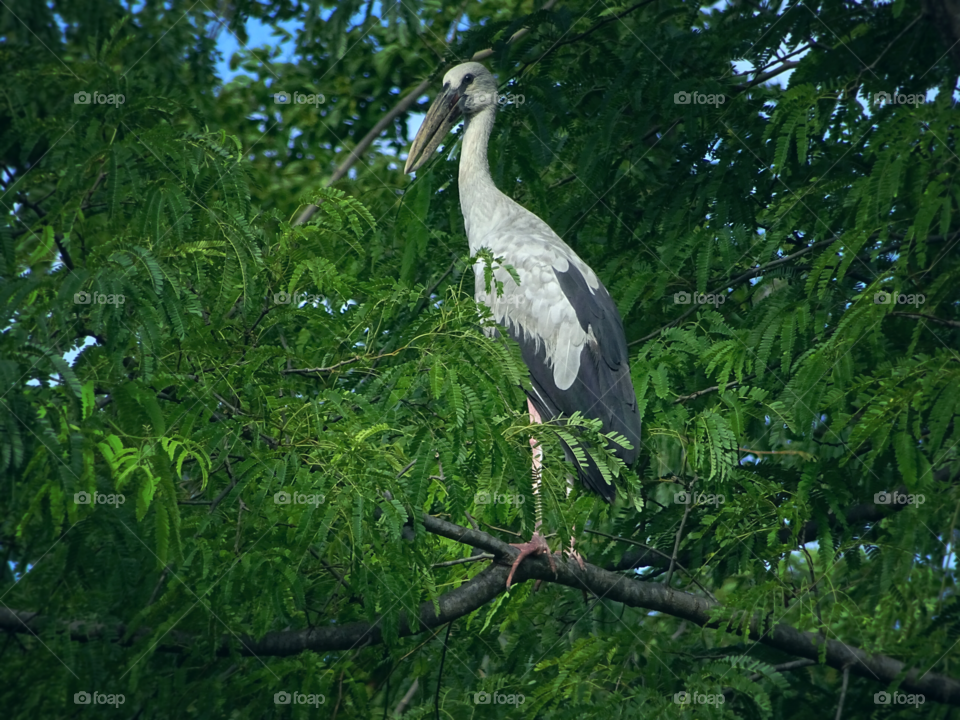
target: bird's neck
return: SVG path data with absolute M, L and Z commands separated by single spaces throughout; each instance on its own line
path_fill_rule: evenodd
M 488 239 L 499 210 L 512 202 L 497 189 L 490 174 L 487 156 L 487 149 L 496 114 L 496 106 L 488 106 L 476 114 L 466 119 L 459 168 L 459 189 L 461 206 L 471 253 L 488 244 L 483 239 Z

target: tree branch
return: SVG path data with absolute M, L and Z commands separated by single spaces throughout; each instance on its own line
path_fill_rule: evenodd
M 951 327 L 960 328 L 960 322 L 949 320 L 921 313 L 892 312 L 891 315 L 916 319 L 922 319 L 941 324 Z
M 409 109 L 416 99 L 425 92 L 443 67 L 439 66 L 437 70 L 419 84 L 392 109 L 378 121 L 376 125 L 363 137 L 350 153 L 346 160 L 338 167 L 326 185 L 331 186 L 342 178 L 383 131 L 396 117 Z M 297 218 L 293 224 L 297 225 L 305 223 L 314 215 L 318 207 L 311 204 L 306 207 Z M 493 55 L 493 48 L 475 52 L 470 61 L 479 62 Z M 511 44 L 528 34 L 530 29 L 521 28 L 508 39 L 506 44 Z M 549 10 L 558 0 L 548 0 L 540 10 Z
M 960 707 L 960 681 L 944 675 L 909 668 L 895 658 L 869 653 L 836 640 L 828 640 L 781 623 L 774 624 L 770 615 L 741 613 L 720 617 L 721 604 L 656 583 L 643 582 L 587 564 L 581 570 L 577 563 L 558 557 L 555 575 L 546 557 L 530 557 L 516 569 L 515 583 L 536 579 L 588 591 L 605 600 L 668 615 L 708 628 L 724 628 L 782 652 L 815 661 L 823 651 L 826 665 L 842 671 L 849 666 L 850 672 L 888 685 L 898 681 L 900 690 L 922 694 L 928 699 Z M 506 592 L 505 584 L 510 564 L 519 551 L 495 537 L 427 515 L 423 519 L 425 529 L 433 534 L 486 550 L 499 558 L 499 563 L 490 565 L 470 580 L 437 599 L 438 613 L 431 600 L 421 604 L 416 619 L 401 613 L 397 634 L 403 637 L 434 629 L 473 612 Z M 326 652 L 383 643 L 380 620 L 372 625 L 364 622 L 269 633 L 258 639 L 248 636 L 239 637 L 241 648 L 234 648 L 234 635 L 224 635 L 215 651 L 222 658 L 237 652 L 246 656 L 292 656 L 305 651 Z M 76 642 L 103 639 L 131 643 L 153 633 L 152 629 L 142 628 L 127 640 L 125 626 L 77 621 L 60 625 Z M 15 633 L 36 633 L 51 622 L 36 613 L 0 608 L 0 628 Z M 178 630 L 166 633 L 157 649 L 178 652 L 197 642 L 199 638 Z

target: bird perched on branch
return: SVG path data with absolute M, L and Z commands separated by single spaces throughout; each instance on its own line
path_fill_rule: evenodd
M 601 420 L 603 432 L 616 431 L 633 447 L 611 445 L 610 449 L 629 466 L 637 459 L 641 430 L 636 398 L 629 370 L 627 347 L 620 315 L 610 295 L 593 270 L 541 219 L 499 191 L 490 176 L 487 149 L 498 105 L 498 89 L 493 75 L 480 63 L 468 62 L 455 67 L 444 75 L 442 91 L 431 106 L 411 148 L 404 171 L 409 173 L 421 168 L 461 119 L 465 122 L 459 170 L 460 202 L 471 254 L 486 248 L 516 270 L 519 285 L 503 266 L 494 268 L 494 277 L 503 290 L 501 295 L 492 287 L 488 292 L 482 261 L 475 264 L 475 299 L 489 307 L 495 320 L 519 344 L 531 378 L 532 389 L 528 394 L 528 408 L 533 423 L 548 422 L 580 412 L 583 416 Z M 563 443 L 565 455 L 576 467 L 580 482 L 612 504 L 617 492 L 587 452 L 585 462 L 579 462 L 569 446 Z M 531 541 L 514 546 L 520 549 L 507 580 L 508 588 L 517 567 L 526 556 L 546 553 L 553 564 L 549 549 L 539 531 L 539 517 Z M 534 493 L 538 493 L 542 452 L 535 438 L 530 440 L 534 451 Z

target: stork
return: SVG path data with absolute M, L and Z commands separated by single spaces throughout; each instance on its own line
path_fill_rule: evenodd
M 483 262 L 475 264 L 475 300 L 489 307 L 496 322 L 519 344 L 533 387 L 527 395 L 531 422 L 542 423 L 580 412 L 583 416 L 601 420 L 603 432 L 615 431 L 628 440 L 632 448 L 611 444 L 610 449 L 629 466 L 637 459 L 641 429 L 622 321 L 613 300 L 593 270 L 542 220 L 497 189 L 488 170 L 487 149 L 497 110 L 497 83 L 488 69 L 476 61 L 451 68 L 444 77 L 442 90 L 431 106 L 409 152 L 404 171 L 408 174 L 422 167 L 462 117 L 465 124 L 459 168 L 459 196 L 471 255 L 485 247 L 517 271 L 519 285 L 503 267 L 494 268 L 495 279 L 502 284 L 502 294 L 486 290 Z M 565 443 L 564 454 L 575 465 L 580 482 L 612 504 L 617 496 L 615 486 L 607 481 L 587 452 L 587 462 L 581 465 Z M 539 532 L 539 518 L 530 542 L 513 545 L 520 550 L 507 579 L 508 588 L 518 565 L 529 555 L 547 554 L 553 566 L 549 547 Z M 542 452 L 533 438 L 534 493 L 538 492 Z

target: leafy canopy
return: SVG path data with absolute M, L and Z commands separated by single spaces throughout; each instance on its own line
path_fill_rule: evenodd
M 699 4 L 662 0 L 618 6 L 562 1 L 537 10 L 530 4 L 232 2 L 219 19 L 204 3 L 10 2 L 0 21 L 5 76 L 0 110 L 3 220 L 0 224 L 0 438 L 3 649 L 0 703 L 10 717 L 75 717 L 75 692 L 122 694 L 125 712 L 142 717 L 307 717 L 317 706 L 276 704 L 275 692 L 304 693 L 333 716 L 773 718 L 875 717 L 875 692 L 925 693 L 925 717 L 943 717 L 960 696 L 954 677 L 960 610 L 954 590 L 960 430 L 957 85 L 960 57 L 942 1 Z M 576 431 L 602 447 L 597 423 L 574 417 L 575 428 L 529 427 L 522 388 L 528 382 L 516 346 L 485 334 L 490 315 L 476 305 L 456 189 L 456 142 L 410 181 L 396 155 L 410 142 L 404 111 L 362 145 L 380 119 L 423 81 L 486 49 L 503 91 L 524 99 L 503 107 L 489 149 L 496 184 L 546 221 L 599 273 L 622 312 L 643 424 L 642 465 L 631 471 L 594 449 L 627 498 L 611 508 L 568 484 L 558 439 Z M 502 588 L 507 568 L 472 554 L 531 533 L 540 511 L 555 547 L 574 538 L 593 574 L 581 584 L 547 572 L 545 559 L 529 561 L 547 582 Z M 245 34 L 245 20 L 298 23 L 291 63 L 275 48 L 243 48 L 230 62 L 243 73 L 225 84 L 216 76 L 217 33 Z M 547 461 L 539 496 L 530 484 L 530 435 L 544 443 Z M 321 104 L 275 104 L 275 92 L 323 93 Z M 812 651 L 786 641 L 776 626 L 813 634 Z M 674 702 L 683 691 L 713 698 L 711 705 Z M 916 706 L 893 703 L 882 711 L 914 718 Z M 860 660 L 847 664 L 835 648 L 861 648 Z M 319 208 L 307 223 L 294 222 L 308 204 Z

